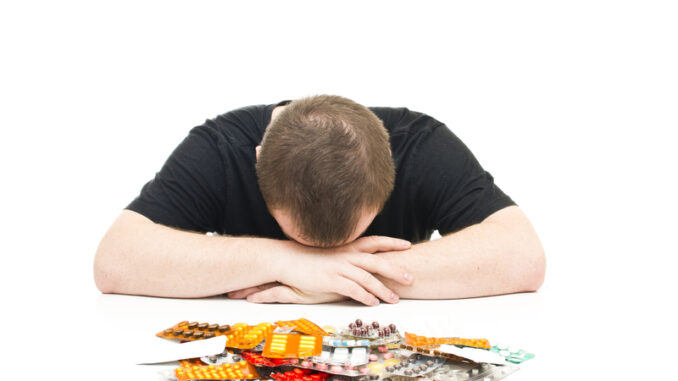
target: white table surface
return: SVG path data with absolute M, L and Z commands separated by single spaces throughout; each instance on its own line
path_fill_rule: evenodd
M 367 321 L 394 322 L 401 331 L 487 338 L 493 343 L 504 343 L 528 350 L 536 354 L 535 358 L 521 365 L 519 371 L 507 379 L 516 380 L 572 379 L 580 375 L 585 379 L 630 379 L 635 376 L 664 374 L 665 368 L 658 366 L 671 358 L 670 336 L 675 339 L 675 333 L 663 329 L 674 323 L 669 315 L 637 312 L 644 307 L 636 303 L 597 303 L 605 299 L 603 295 L 561 297 L 545 290 L 536 293 L 447 301 L 420 301 L 404 300 L 396 305 L 383 304 L 377 307 L 364 307 L 351 303 L 320 305 L 259 305 L 220 297 L 192 300 L 170 299 L 99 294 L 88 292 L 89 296 L 79 301 L 46 297 L 42 304 L 27 307 L 21 324 L 50 326 L 49 330 L 21 335 L 22 330 L 7 330 L 14 348 L 10 356 L 12 367 L 4 375 L 35 375 L 46 370 L 75 379 L 93 378 L 107 380 L 137 379 L 162 380 L 176 367 L 176 363 L 157 365 L 134 365 L 157 338 L 154 334 L 182 320 L 230 324 L 238 322 L 256 323 L 305 317 L 319 324 L 344 324 L 358 317 Z

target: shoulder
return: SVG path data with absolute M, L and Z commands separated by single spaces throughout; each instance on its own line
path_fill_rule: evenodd
M 369 109 L 375 113 L 383 122 L 385 127 L 391 135 L 404 133 L 409 134 L 428 133 L 439 126 L 444 124 L 443 123 L 428 115 L 422 112 L 414 111 L 404 107 L 370 107 Z
M 194 128 L 190 133 L 200 134 L 218 141 L 224 141 L 234 145 L 258 145 L 260 142 L 266 127 L 270 120 L 270 114 L 275 105 L 266 105 L 262 104 L 242 107 L 219 115 L 214 118 L 206 120 L 203 124 Z
M 431 116 L 421 112 L 411 110 L 404 107 L 395 108 L 389 107 L 369 107 L 383 122 L 390 136 L 391 147 L 396 165 L 400 166 L 404 157 L 410 157 L 422 151 L 421 147 L 434 138 L 436 131 L 441 129 L 448 130 L 444 124 Z

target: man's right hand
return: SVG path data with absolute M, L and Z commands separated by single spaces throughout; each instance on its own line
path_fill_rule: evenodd
M 371 254 L 380 252 L 408 250 L 412 244 L 404 240 L 382 236 L 371 236 L 361 238 L 343 246 L 329 249 L 316 248 L 302 245 L 293 241 L 288 241 L 288 255 L 273 256 L 277 258 L 271 262 L 271 266 L 276 266 L 280 269 L 294 269 L 277 272 L 277 281 L 300 290 L 324 293 L 334 293 L 346 296 L 367 305 L 379 305 L 379 299 L 389 303 L 398 303 L 399 297 L 372 274 L 377 274 L 405 285 L 410 285 L 413 281 L 412 277 L 408 272 L 384 259 Z M 275 271 L 275 267 L 270 270 Z

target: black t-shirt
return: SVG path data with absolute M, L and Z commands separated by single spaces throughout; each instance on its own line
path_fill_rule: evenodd
M 255 147 L 260 144 L 274 108 L 280 104 L 248 106 L 226 113 L 195 127 L 174 151 L 154 178 L 143 187 L 140 194 L 127 208 L 143 215 L 157 223 L 185 230 L 200 232 L 212 232 L 235 236 L 243 235 L 285 239 L 282 230 L 268 211 L 258 186 L 255 168 Z M 428 239 L 436 228 L 443 235 L 480 222 L 496 211 L 515 203 L 493 183 L 493 177 L 483 169 L 468 148 L 442 123 L 429 116 L 403 108 L 370 108 L 383 122 L 389 133 L 392 152 L 396 168 L 395 188 L 383 209 L 363 235 L 381 235 L 405 239 L 414 243 Z

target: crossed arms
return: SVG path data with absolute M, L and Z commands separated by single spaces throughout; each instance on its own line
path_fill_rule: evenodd
M 323 249 L 304 246 L 295 242 L 253 237 L 209 236 L 203 234 L 178 230 L 158 224 L 133 211 L 124 210 L 101 241 L 94 262 L 95 281 L 101 292 L 183 298 L 203 297 L 227 293 L 233 298 L 243 298 L 260 303 L 321 303 L 350 298 L 368 305 L 376 305 L 380 300 L 394 304 L 399 298 L 424 299 L 449 299 L 493 295 L 537 290 L 544 281 L 545 259 L 542 246 L 529 220 L 517 206 L 510 206 L 493 213 L 482 222 L 436 240 L 413 245 L 398 239 L 387 237 L 364 237 L 339 248 Z

